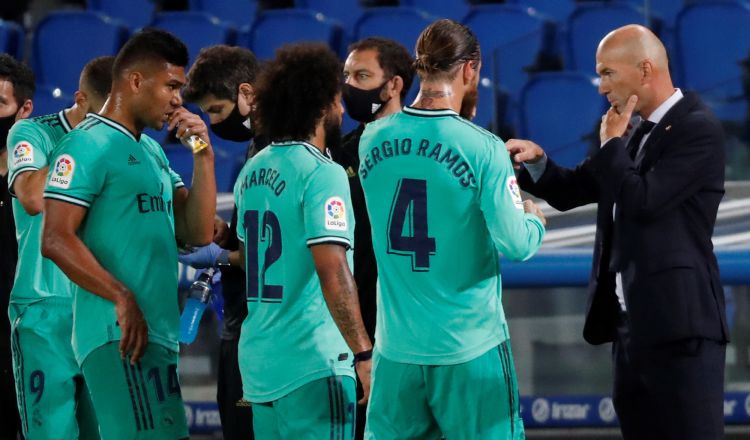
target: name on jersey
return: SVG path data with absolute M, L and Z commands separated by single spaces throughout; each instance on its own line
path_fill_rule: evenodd
M 74 158 L 66 153 L 57 158 L 49 179 L 48 184 L 50 186 L 65 189 L 69 188 L 75 172 L 76 167 Z
M 264 186 L 269 188 L 276 196 L 280 196 L 286 187 L 286 183 L 277 170 L 272 168 L 263 168 L 258 170 L 254 170 L 245 176 L 240 188 L 240 195 L 242 195 L 246 189 L 258 186 Z
M 421 139 L 417 144 L 411 138 L 384 140 L 380 146 L 371 147 L 360 164 L 359 171 L 362 180 L 366 179 L 371 171 L 380 163 L 390 158 L 402 156 L 411 156 L 422 157 L 445 166 L 452 176 L 456 178 L 461 186 L 468 187 L 476 185 L 476 179 L 467 162 L 453 148 L 443 145 L 439 142 L 432 142 L 427 139 Z
M 162 183 L 159 195 L 153 195 L 146 193 L 140 193 L 136 195 L 136 200 L 139 213 L 144 214 L 156 212 L 165 212 L 171 215 L 172 213 L 172 200 L 165 200 L 163 196 L 164 192 L 164 186 Z
M 14 167 L 26 164 L 32 164 L 34 160 L 34 152 L 32 146 L 28 142 L 22 141 L 17 143 L 13 150 L 12 157 L 12 162 Z

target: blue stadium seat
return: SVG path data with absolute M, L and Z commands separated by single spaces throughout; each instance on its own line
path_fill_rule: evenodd
M 18 60 L 23 60 L 23 50 L 24 34 L 21 26 L 14 22 L 0 20 L 0 52 L 8 53 L 9 54 Z
M 217 192 L 232 192 L 238 174 L 245 161 L 248 143 L 246 142 L 234 142 L 223 140 L 213 135 L 212 140 L 215 157 L 215 172 L 217 187 Z
M 146 26 L 152 20 L 155 9 L 155 0 L 88 0 L 88 9 L 120 20 L 132 30 Z
M 538 53 L 551 47 L 554 41 L 554 25 L 538 16 L 517 5 L 481 5 L 472 9 L 463 21 L 476 34 L 482 50 L 483 64 L 482 70 L 485 76 L 491 76 L 494 84 L 510 92 L 515 98 L 528 77 L 524 68 L 533 64 Z
M 199 52 L 203 48 L 219 44 L 234 44 L 236 39 L 236 31 L 232 27 L 213 16 L 200 12 L 164 12 L 156 15 L 151 25 L 173 33 L 187 45 L 191 64 L 195 60 Z
M 668 28 L 673 28 L 678 14 L 686 4 L 691 2 L 691 0 L 660 0 L 656 1 L 650 0 L 625 0 L 629 3 L 637 7 L 644 9 L 648 6 L 648 9 L 644 11 L 651 15 L 656 15 L 662 20 L 665 27 Z M 697 0 L 701 2 L 706 0 Z
M 494 84 L 487 78 L 483 78 L 478 85 L 478 98 L 476 115 L 472 122 L 481 127 L 491 131 L 496 131 L 497 126 L 496 101 L 496 93 Z
M 569 16 L 574 10 L 576 6 L 576 0 L 514 0 L 514 2 L 528 8 L 532 8 L 534 12 L 542 16 L 553 20 L 560 23 L 566 23 Z
M 743 94 L 739 61 L 747 57 L 750 51 L 750 5 L 741 2 L 717 0 L 713 2 L 697 3 L 686 7 L 677 17 L 676 33 L 678 85 L 699 92 L 721 119 L 739 121 L 743 119 L 747 110 Z
M 405 46 L 409 52 L 413 54 L 417 39 L 420 34 L 435 18 L 417 9 L 405 7 L 382 7 L 369 9 L 360 17 L 355 26 L 354 40 L 358 40 L 365 37 L 376 36 L 386 37 L 394 40 Z
M 349 36 L 354 35 L 354 26 L 359 18 L 363 14 L 363 9 L 360 5 L 358 0 L 338 0 L 334 1 L 328 0 L 297 0 L 296 3 L 297 8 L 321 13 L 327 17 L 338 21 Z
M 466 0 L 402 0 L 401 5 L 413 7 L 424 11 L 438 18 L 448 18 L 459 21 L 468 13 L 470 6 Z
M 164 151 L 169 163 L 170 168 L 180 175 L 186 187 L 190 187 L 192 183 L 193 157 L 192 152 L 181 144 L 170 144 L 164 147 Z
M 128 37 L 128 29 L 121 23 L 96 12 L 86 11 L 62 11 L 49 13 L 37 26 L 33 44 L 33 64 L 38 84 L 61 88 L 63 92 L 70 93 L 77 90 L 80 73 L 84 65 L 94 57 L 105 55 L 115 55 Z
M 645 24 L 645 18 L 637 8 L 630 4 L 617 2 L 609 3 L 604 3 L 583 4 L 579 5 L 569 18 L 567 29 L 567 49 L 566 70 L 584 72 L 596 75 L 595 64 L 595 58 L 596 50 L 601 39 L 612 30 L 627 24 Z M 657 34 L 659 29 L 652 28 Z
M 223 21 L 230 23 L 238 27 L 251 24 L 257 13 L 257 0 L 190 0 L 190 10 L 207 13 L 216 17 Z
M 343 49 L 343 32 L 341 27 L 337 22 L 322 15 L 307 10 L 289 9 L 265 10 L 257 18 L 246 34 L 246 41 L 240 43 L 249 48 L 259 59 L 264 60 L 272 59 L 276 49 L 287 43 L 307 41 L 314 41 L 326 43 L 338 54 L 342 54 Z
M 598 138 L 597 124 L 606 109 L 606 101 L 599 93 L 592 77 L 578 72 L 547 72 L 537 74 L 525 85 L 521 93 L 519 134 L 521 138 L 529 139 L 541 145 L 555 162 L 564 166 L 574 166 L 584 158 L 591 142 L 587 138 L 593 134 Z
M 33 117 L 56 113 L 63 109 L 71 106 L 73 102 L 72 98 L 62 93 L 61 89 L 53 89 L 43 86 L 37 87 L 33 98 L 33 108 L 32 115 Z

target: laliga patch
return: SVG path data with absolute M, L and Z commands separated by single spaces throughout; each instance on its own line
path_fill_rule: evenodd
M 512 176 L 506 180 L 506 188 L 509 193 L 514 204 L 517 209 L 523 210 L 523 201 L 522 199 L 519 185 L 518 185 L 516 177 Z
M 53 171 L 48 183 L 49 186 L 65 189 L 69 188 L 71 182 L 75 171 L 75 161 L 69 154 L 63 154 L 56 160 Z
M 329 230 L 347 231 L 346 208 L 344 202 L 340 197 L 330 197 L 325 203 L 325 228 Z
M 13 167 L 17 167 L 23 165 L 32 164 L 34 160 L 34 152 L 32 146 L 27 142 L 21 141 L 14 147 L 12 155 Z

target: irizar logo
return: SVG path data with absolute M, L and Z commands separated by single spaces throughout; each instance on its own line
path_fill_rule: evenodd
M 750 395 L 748 395 L 744 402 L 745 410 L 747 415 L 750 416 Z
M 549 403 L 546 399 L 542 398 L 537 398 L 532 404 L 532 416 L 535 421 L 542 423 L 546 422 L 549 418 L 550 414 L 550 407 Z
M 726 417 L 733 417 L 735 412 L 735 411 L 738 401 L 734 399 L 730 399 L 732 400 L 724 400 L 724 404 L 723 409 L 725 418 Z
M 609 423 L 615 420 L 616 415 L 612 399 L 608 397 L 602 399 L 599 403 L 598 409 L 599 415 L 602 421 Z
M 130 153 L 128 160 L 128 165 L 135 165 L 140 164 L 140 161 L 135 157 L 131 154 Z

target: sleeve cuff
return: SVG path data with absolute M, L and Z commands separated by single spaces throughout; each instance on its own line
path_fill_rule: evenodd
M 541 159 L 534 163 L 523 162 L 524 167 L 525 167 L 533 181 L 535 183 L 539 180 L 544 173 L 546 169 L 548 159 L 546 153 L 545 153 Z
M 71 196 L 45 191 L 42 196 L 45 198 L 58 200 L 88 208 L 90 207 L 90 202 L 82 199 Z
M 337 236 L 322 236 L 313 238 L 307 240 L 307 246 L 310 247 L 315 245 L 326 244 L 335 244 L 343 246 L 348 249 L 352 248 L 351 243 L 349 239 Z

